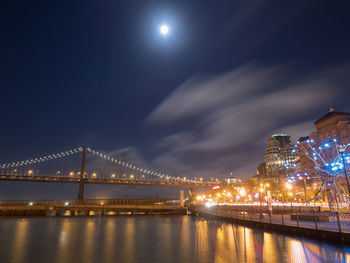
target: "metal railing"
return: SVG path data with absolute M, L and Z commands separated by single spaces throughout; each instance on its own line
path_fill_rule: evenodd
M 257 223 L 257 222 L 262 223 L 301 228 L 330 231 L 350 234 L 350 213 L 332 212 L 319 212 L 317 208 L 313 210 L 306 211 L 300 208 L 292 209 L 283 208 L 277 212 L 275 207 L 273 213 L 266 208 L 260 210 L 250 207 L 243 207 L 221 206 L 214 205 L 210 207 L 203 206 L 196 208 L 199 212 L 213 216 L 220 217 L 224 219 L 235 219 Z

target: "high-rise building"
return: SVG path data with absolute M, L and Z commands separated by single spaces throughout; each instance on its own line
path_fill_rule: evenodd
M 297 155 L 295 150 L 291 143 L 291 138 L 286 134 L 274 134 L 268 139 L 265 157 L 266 177 L 271 178 L 284 178 L 290 175 L 294 172 L 295 167 L 295 163 Z

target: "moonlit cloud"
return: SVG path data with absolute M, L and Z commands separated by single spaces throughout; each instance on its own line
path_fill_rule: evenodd
M 195 76 L 189 79 L 165 99 L 150 115 L 146 120 L 147 124 L 169 131 L 168 127 L 174 127 L 174 133 L 168 133 L 157 144 L 157 149 L 161 149 L 161 154 L 152 161 L 154 165 L 173 173 L 190 176 L 227 176 L 231 171 L 237 176 L 247 178 L 254 175 L 256 167 L 263 159 L 267 139 L 273 132 L 284 132 L 289 134 L 295 139 L 301 136 L 305 136 L 313 130 L 313 121 L 328 110 L 328 106 L 337 96 L 338 79 L 344 77 L 346 69 L 340 68 L 300 75 L 292 66 L 283 65 L 268 67 L 256 65 L 249 65 L 226 73 L 208 76 Z M 186 122 L 188 125 L 179 125 Z M 331 91 L 327 96 L 327 91 Z

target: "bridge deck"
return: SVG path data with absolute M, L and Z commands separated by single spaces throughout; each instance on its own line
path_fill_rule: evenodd
M 168 187 L 185 188 L 208 188 L 212 187 L 215 183 L 207 182 L 198 183 L 190 182 L 168 181 L 169 180 L 159 181 L 142 180 L 126 179 L 100 178 L 85 178 L 84 181 L 85 184 L 97 184 L 120 185 L 129 185 L 152 186 Z M 80 183 L 80 177 L 54 176 L 39 176 L 17 175 L 0 175 L 0 181 L 5 181 L 28 182 L 53 183 Z

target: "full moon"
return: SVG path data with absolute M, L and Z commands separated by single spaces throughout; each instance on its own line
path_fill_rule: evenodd
M 160 30 L 161 34 L 166 35 L 169 33 L 169 27 L 166 25 L 162 25 L 160 28 Z

